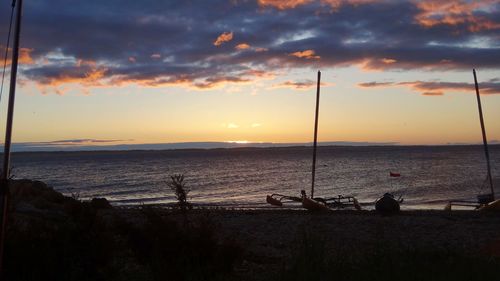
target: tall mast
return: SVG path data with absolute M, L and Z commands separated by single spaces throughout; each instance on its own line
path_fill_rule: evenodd
M 314 194 L 315 178 L 316 161 L 317 143 L 317 137 L 319 110 L 320 90 L 320 85 L 321 73 L 322 72 L 318 71 L 317 78 L 317 88 L 316 99 L 315 120 L 314 133 L 313 154 L 312 177 L 311 196 L 312 199 Z
M 6 130 L 4 149 L 4 154 L 2 174 L 0 180 L 0 210 L 2 213 L 0 217 L 0 279 L 3 271 L 3 258 L 4 244 L 6 229 L 8 205 L 9 186 L 10 168 L 11 136 L 12 138 L 12 127 L 14 111 L 14 107 L 16 84 L 18 64 L 20 39 L 22 8 L 23 0 L 17 0 L 16 4 L 13 0 L 13 5 L 17 4 L 16 10 L 16 18 L 14 34 L 13 51 L 11 67 L 11 71 L 8 108 Z
M 487 140 L 484 122 L 480 97 L 479 88 L 475 69 L 473 69 L 473 73 L 475 85 L 476 94 L 477 98 L 479 114 L 482 133 L 484 150 L 485 152 L 487 163 L 487 176 L 489 181 L 491 192 L 491 194 L 494 201 L 495 198 L 493 183 L 491 173 L 491 169 L 489 153 Z

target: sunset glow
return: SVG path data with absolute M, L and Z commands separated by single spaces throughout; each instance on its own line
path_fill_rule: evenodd
M 22 37 L 14 138 L 14 142 L 33 143 L 61 142 L 68 144 L 102 145 L 114 141 L 122 143 L 227 142 L 247 144 L 253 142 L 308 143 L 312 138 L 317 69 L 322 71 L 319 141 L 384 142 L 407 144 L 477 143 L 481 141 L 472 73 L 477 68 L 488 138 L 493 142 L 500 137 L 500 0 L 468 1 L 415 0 L 399 1 L 371 0 L 314 0 L 290 1 L 268 0 L 240 1 L 178 1 L 175 5 L 165 1 L 153 1 L 146 5 L 136 1 L 110 2 L 78 1 L 69 6 L 65 1 L 43 1 L 36 4 L 26 2 Z M 6 38 L 8 11 L 0 10 L 0 36 Z M 7 85 L 5 85 L 0 109 L 5 113 Z M 3 113 L 0 120 L 3 129 L 6 117 Z M 0 52 L 6 49 L 2 40 Z

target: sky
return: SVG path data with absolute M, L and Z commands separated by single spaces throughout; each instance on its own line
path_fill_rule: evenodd
M 13 141 L 19 143 L 63 143 L 69 145 L 101 145 L 186 142 L 225 142 L 229 141 L 291 143 L 312 141 L 317 71 L 322 71 L 319 131 L 318 141 L 418 144 L 481 143 L 481 136 L 472 69 L 477 69 L 488 139 L 493 142 L 500 140 L 500 0 L 465 1 L 417 0 L 399 1 L 377 0 L 200 0 L 168 1 L 160 0 L 134 1 L 33 0 L 24 2 L 20 65 L 16 102 Z M 11 0 L 0 2 L 0 53 L 4 54 Z M 4 132 L 8 86 L 5 84 L 0 106 L 0 133 Z

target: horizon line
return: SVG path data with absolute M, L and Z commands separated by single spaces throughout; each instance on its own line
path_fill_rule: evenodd
M 312 146 L 313 142 L 293 142 L 283 143 L 267 142 L 231 141 L 183 142 L 161 143 L 115 144 L 105 144 L 115 142 L 118 140 L 112 140 L 108 141 L 102 140 L 93 140 L 86 139 L 87 143 L 80 140 L 70 140 L 43 142 L 23 142 L 13 143 L 12 152 L 56 152 L 101 151 L 117 151 L 150 150 L 171 150 L 200 149 L 204 150 L 215 149 L 248 148 L 273 148 L 296 147 L 303 147 Z M 344 141 L 324 141 L 317 144 L 320 146 L 367 147 L 372 146 L 466 146 L 483 145 L 479 142 L 475 143 L 456 142 L 452 143 L 432 144 L 402 144 L 398 142 L 366 142 Z M 500 141 L 496 140 L 491 140 L 490 145 L 499 145 Z M 4 147 L 1 143 L 0 147 Z

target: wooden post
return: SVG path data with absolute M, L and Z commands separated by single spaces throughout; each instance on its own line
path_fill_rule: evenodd
M 311 197 L 312 198 L 314 198 L 315 175 L 316 164 L 317 142 L 317 135 L 318 125 L 319 111 L 320 89 L 320 85 L 321 73 L 322 72 L 318 71 L 317 78 L 317 86 L 316 101 L 315 118 L 314 133 L 313 154 L 312 176 Z
M 487 162 L 487 176 L 489 180 L 490 187 L 493 200 L 495 200 L 495 197 L 493 183 L 491 173 L 491 169 L 489 153 L 487 140 L 484 122 L 482 108 L 479 90 L 476 73 L 475 69 L 473 69 L 473 73 L 475 85 L 476 94 L 477 98 L 479 114 L 482 133 L 483 143 L 484 148 Z

